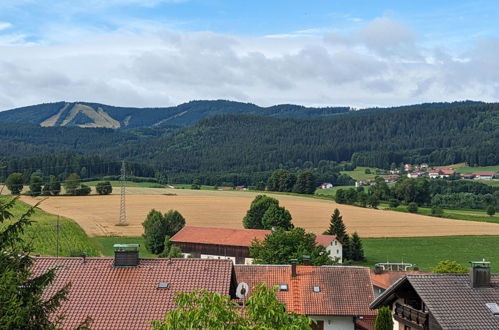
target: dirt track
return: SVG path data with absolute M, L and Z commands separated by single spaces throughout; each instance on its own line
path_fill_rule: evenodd
M 139 236 L 143 232 L 141 224 L 150 210 L 154 208 L 163 211 L 175 209 L 182 213 L 189 225 L 242 228 L 242 220 L 251 202 L 256 194 L 248 192 L 231 192 L 138 188 L 128 188 L 127 202 L 127 216 L 130 226 L 115 226 L 119 217 L 120 195 L 73 197 L 49 197 L 39 207 L 46 211 L 73 219 L 91 236 Z M 402 237 L 425 236 L 478 235 L 499 235 L 499 224 L 444 219 L 419 215 L 342 205 L 329 201 L 293 196 L 275 195 L 286 208 L 291 212 L 295 226 L 303 227 L 309 231 L 321 233 L 327 228 L 332 211 L 338 206 L 349 232 L 357 231 L 362 237 Z M 40 199 L 24 196 L 22 200 L 32 205 Z M 176 196 L 169 196 L 163 194 L 176 194 Z

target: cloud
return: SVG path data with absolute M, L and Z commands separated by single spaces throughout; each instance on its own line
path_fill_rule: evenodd
M 127 106 L 168 106 L 196 99 L 230 99 L 266 105 L 281 103 L 293 103 L 309 105 L 347 105 L 359 107 L 470 99 L 493 101 L 499 99 L 499 39 L 483 39 L 459 54 L 450 53 L 444 47 L 430 48 L 422 45 L 420 35 L 398 22 L 384 18 L 377 18 L 347 33 L 307 30 L 292 38 L 284 36 L 256 37 L 222 34 L 207 31 L 187 32 L 150 28 L 144 29 L 94 30 L 67 29 L 57 43 L 30 44 L 6 39 L 0 45 L 0 77 L 0 109 L 59 100 L 75 101 L 80 100 Z
M 0 31 L 5 30 L 11 27 L 12 25 L 11 23 L 7 22 L 0 22 Z

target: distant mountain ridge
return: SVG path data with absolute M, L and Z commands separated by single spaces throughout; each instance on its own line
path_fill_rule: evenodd
M 29 106 L 0 112 L 0 122 L 7 123 L 22 123 L 39 125 L 43 127 L 79 127 L 120 128 L 124 129 L 145 127 L 172 126 L 178 126 L 182 127 L 194 125 L 200 120 L 217 115 L 230 114 L 240 114 L 264 116 L 282 118 L 292 118 L 303 119 L 339 117 L 353 115 L 365 115 L 375 113 L 389 113 L 403 110 L 420 109 L 418 110 L 445 108 L 451 106 L 477 104 L 482 102 L 467 101 L 448 103 L 434 103 L 386 108 L 372 108 L 360 110 L 355 110 L 349 107 L 307 107 L 298 105 L 284 104 L 267 107 L 261 107 L 254 104 L 222 100 L 213 101 L 193 101 L 172 107 L 145 108 L 123 107 L 118 107 L 96 103 L 80 102 L 63 102 L 49 103 Z
M 173 107 L 151 108 L 116 107 L 102 104 L 82 102 L 62 102 L 34 105 L 0 112 L 0 122 L 37 124 L 43 127 L 64 127 L 69 126 L 111 128 L 125 128 L 152 127 L 164 125 L 189 126 L 205 118 L 221 114 L 245 114 L 289 118 L 306 118 L 327 117 L 351 111 L 350 107 L 334 107 L 314 108 L 295 105 L 279 105 L 268 107 L 260 107 L 255 104 L 218 100 L 216 101 L 193 101 Z

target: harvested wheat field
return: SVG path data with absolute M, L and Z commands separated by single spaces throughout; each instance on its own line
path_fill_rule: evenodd
M 126 200 L 129 226 L 116 226 L 119 216 L 120 196 L 116 194 L 105 196 L 97 196 L 51 197 L 43 201 L 40 208 L 48 212 L 73 219 L 91 236 L 140 236 L 143 232 L 141 223 L 152 208 L 164 211 L 175 209 L 185 216 L 188 225 L 221 227 L 242 228 L 242 219 L 256 194 L 251 192 L 239 192 L 203 191 L 174 189 L 128 188 Z M 404 237 L 427 236 L 480 235 L 499 235 L 499 224 L 444 219 L 414 214 L 364 208 L 337 204 L 332 201 L 285 195 L 272 195 L 292 213 L 294 225 L 316 233 L 322 233 L 328 226 L 331 214 L 334 208 L 339 208 L 349 232 L 357 231 L 362 237 Z M 22 200 L 32 205 L 42 199 L 23 196 Z

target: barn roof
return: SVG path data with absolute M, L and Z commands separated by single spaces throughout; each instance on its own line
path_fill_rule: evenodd
M 206 244 L 232 246 L 250 247 L 254 239 L 262 240 L 273 231 L 269 230 L 251 229 L 216 228 L 209 227 L 185 226 L 169 240 L 174 243 L 177 242 L 200 244 Z M 337 237 L 333 235 L 316 235 L 316 241 L 318 245 L 326 246 L 330 245 Z

